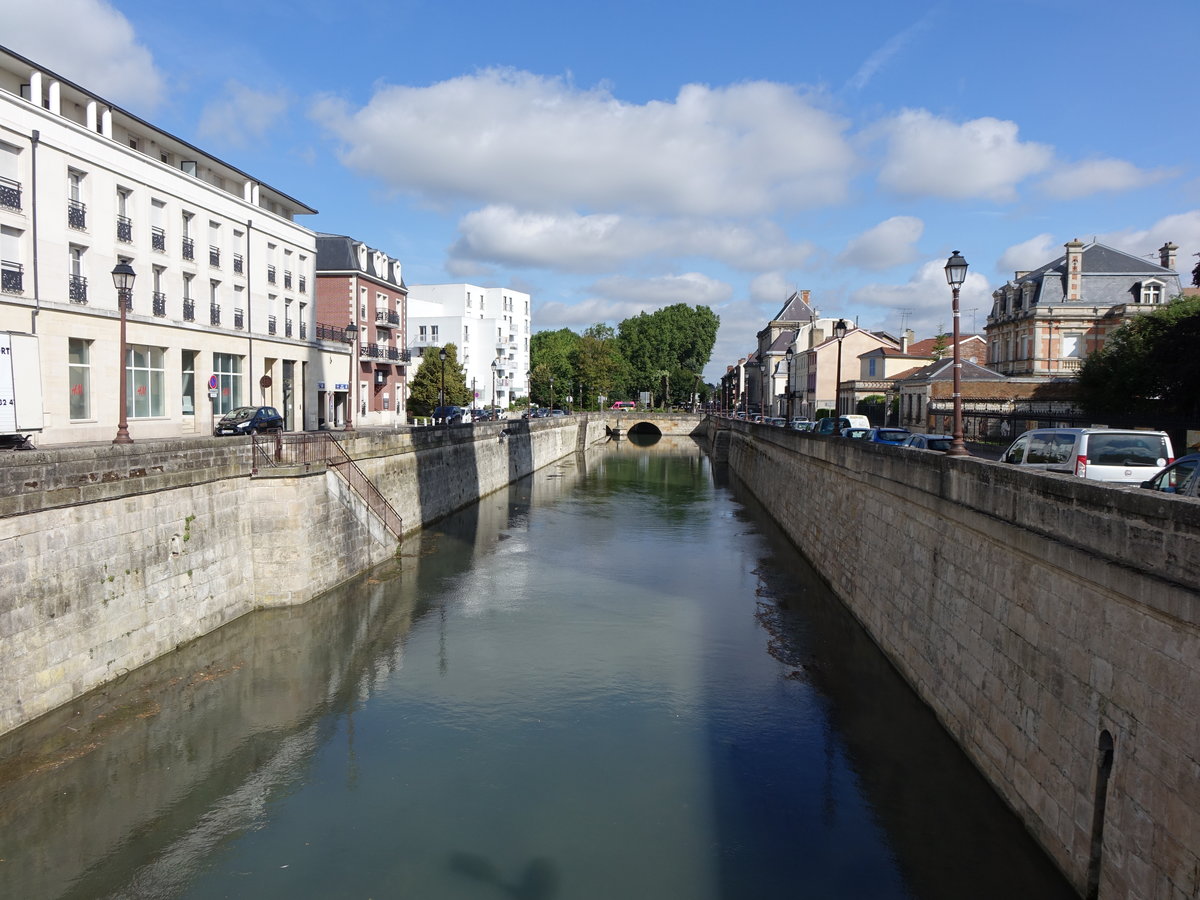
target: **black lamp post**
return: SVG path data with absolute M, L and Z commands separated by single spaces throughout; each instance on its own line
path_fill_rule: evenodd
M 759 368 L 761 377 L 760 384 L 760 417 L 765 419 L 767 415 L 766 400 L 766 383 L 767 363 L 765 358 L 760 358 Z
M 117 433 L 113 440 L 113 444 L 130 444 L 134 441 L 129 434 L 127 420 L 127 368 L 126 321 L 127 307 L 131 304 L 132 290 L 136 275 L 132 267 L 125 261 L 119 261 L 112 271 L 113 282 L 117 292 L 120 315 L 119 378 L 119 417 Z
M 786 392 L 786 409 L 787 423 L 790 428 L 792 416 L 792 365 L 795 353 L 793 349 L 790 345 L 785 352 L 785 357 L 787 365 Z
M 551 411 L 554 409 L 554 376 L 550 374 L 549 381 L 549 386 L 550 398 L 549 407 Z
M 945 271 L 948 283 L 952 288 L 953 350 L 953 422 L 952 441 L 947 456 L 969 456 L 963 440 L 961 384 L 960 315 L 959 302 L 959 290 L 965 280 L 968 266 L 966 261 L 956 249 L 945 265 Z
M 834 334 L 838 342 L 838 348 L 835 393 L 835 405 L 834 412 L 835 416 L 841 415 L 840 404 L 840 386 L 842 378 L 842 342 L 848 330 L 849 326 L 845 319 L 839 319 L 837 323 L 833 326 Z
M 440 383 L 439 406 L 442 412 L 443 424 L 447 422 L 448 418 L 445 414 L 445 364 L 447 353 L 444 347 L 439 350 L 440 370 Z
M 494 359 L 491 365 L 492 381 L 492 416 L 498 420 L 498 412 L 496 402 L 496 378 L 498 367 L 498 359 Z
M 353 430 L 352 413 L 355 402 L 354 392 L 355 374 L 355 358 L 357 351 L 356 343 L 359 332 L 359 328 L 356 323 L 352 322 L 347 326 L 346 335 L 349 346 L 349 380 L 347 384 L 347 394 L 344 430 L 348 431 Z

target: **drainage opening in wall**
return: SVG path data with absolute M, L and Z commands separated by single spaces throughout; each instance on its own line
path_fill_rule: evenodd
M 1106 729 L 1100 733 L 1097 750 L 1097 763 L 1095 783 L 1095 791 L 1087 890 L 1086 895 L 1087 900 L 1094 900 L 1098 897 L 1101 868 L 1101 859 L 1103 843 L 1103 832 L 1108 786 L 1112 770 L 1114 753 L 1114 743 L 1111 733 Z

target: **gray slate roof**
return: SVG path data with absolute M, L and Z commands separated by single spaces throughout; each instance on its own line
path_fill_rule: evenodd
M 1153 278 L 1164 282 L 1166 296 L 1173 296 L 1181 291 L 1178 273 L 1153 262 L 1098 243 L 1093 243 L 1083 247 L 1081 265 L 1081 299 L 1077 301 L 1066 301 L 1066 254 L 1014 280 L 1013 284 L 1020 285 L 1031 282 L 1037 285 L 1033 299 L 1034 305 L 1109 306 L 1134 302 L 1138 299 L 1138 289 L 1143 280 Z
M 387 272 L 375 272 L 374 253 L 368 249 L 366 268 L 360 267 L 356 247 L 362 243 L 344 235 L 318 233 L 316 267 L 318 272 L 333 272 L 360 271 L 367 275 L 405 289 L 402 276 L 398 277 L 396 261 L 387 256 Z

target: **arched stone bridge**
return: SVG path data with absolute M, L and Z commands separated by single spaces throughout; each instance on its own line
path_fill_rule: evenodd
M 667 436 L 685 436 L 703 433 L 704 414 L 700 413 L 662 412 L 643 410 L 605 410 L 588 413 L 589 418 L 602 420 L 610 433 L 624 436 L 632 431 Z

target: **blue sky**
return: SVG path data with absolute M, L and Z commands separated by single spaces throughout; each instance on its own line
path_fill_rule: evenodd
M 963 293 L 963 330 L 984 328 L 991 292 L 1014 272 L 1049 262 L 1075 236 L 1149 256 L 1168 239 L 1180 245 L 1179 270 L 1189 273 L 1200 245 L 1194 45 L 1200 34 L 1200 2 L 1168 0 L 1143 8 L 1114 0 L 975 0 L 950 4 L 863 0 L 856 4 L 609 1 L 592 3 L 329 0 L 213 0 L 188 6 L 147 0 L 0 0 L 1 42 L 320 210 L 308 227 L 354 236 L 402 260 L 408 283 L 463 281 L 512 287 L 532 294 L 535 330 L 611 322 L 678 301 L 709 304 L 723 320 L 708 380 L 753 347 L 755 334 L 794 289 L 810 289 L 819 311 L 897 333 L 904 322 L 923 337 L 950 326 L 950 298 L 941 267 L 954 248 L 972 265 Z

